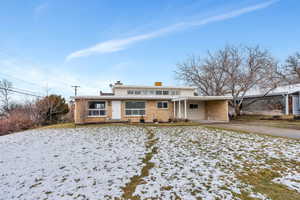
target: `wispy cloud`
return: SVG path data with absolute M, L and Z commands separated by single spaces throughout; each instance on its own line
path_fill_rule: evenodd
M 254 12 L 254 11 L 266 8 L 270 6 L 280 0 L 272 0 L 268 1 L 231 11 L 221 14 L 194 21 L 183 22 L 171 25 L 161 29 L 152 32 L 131 37 L 123 39 L 115 39 L 102 42 L 88 48 L 80 50 L 73 52 L 66 57 L 66 61 L 73 60 L 71 59 L 88 56 L 96 54 L 101 54 L 115 52 L 123 50 L 127 48 L 131 45 L 140 41 L 146 40 L 164 35 L 173 32 L 178 31 L 192 27 L 197 26 L 203 26 L 212 23 L 229 19 L 240 16 L 247 13 Z

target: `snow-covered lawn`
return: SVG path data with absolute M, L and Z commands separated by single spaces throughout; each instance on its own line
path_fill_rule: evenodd
M 0 179 L 0 200 L 20 199 L 29 200 L 47 199 L 51 200 L 76 199 L 110 199 L 122 196 L 122 188 L 130 179 L 133 176 L 140 173 L 142 161 L 145 151 L 144 141 L 146 137 L 145 130 L 141 128 L 131 127 L 117 127 L 93 128 L 62 129 L 34 130 L 0 137 L 0 148 L 1 150 L 0 163 L 1 174 Z
M 259 135 L 207 129 L 199 127 L 146 127 L 124 126 L 108 126 L 106 127 L 91 127 L 72 129 L 57 129 L 33 130 L 0 137 L 0 200 L 21 199 L 31 200 L 46 199 L 91 199 L 170 199 L 243 199 L 252 197 L 254 199 L 300 199 L 300 141 L 296 140 Z

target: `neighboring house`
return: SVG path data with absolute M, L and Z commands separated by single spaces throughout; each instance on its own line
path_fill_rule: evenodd
M 275 89 L 266 95 L 264 93 L 257 90 L 246 96 L 245 97 L 242 104 L 242 114 L 249 114 L 272 115 L 300 115 L 300 84 L 293 84 L 295 85 L 282 86 Z
M 112 85 L 112 93 L 102 93 L 101 91 L 99 96 L 78 96 L 74 97 L 75 101 L 75 111 L 74 115 L 76 124 L 90 123 L 123 121 L 138 122 L 144 121 L 147 122 L 153 122 L 157 121 L 162 122 L 167 122 L 173 119 L 186 119 L 196 121 L 228 121 L 228 101 L 231 97 L 219 96 L 196 96 L 196 88 L 192 87 L 174 87 L 162 86 L 162 82 L 156 82 L 154 86 L 141 86 L 123 85 L 119 80 L 116 84 Z

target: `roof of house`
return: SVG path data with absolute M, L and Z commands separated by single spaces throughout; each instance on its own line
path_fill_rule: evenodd
M 112 87 L 117 88 L 125 88 L 132 89 L 130 88 L 134 89 L 132 88 L 136 89 L 134 88 L 143 89 L 181 89 L 194 90 L 197 88 L 195 87 L 179 86 L 150 86 L 134 85 L 115 85 Z
M 246 98 L 250 98 L 266 96 L 276 96 L 283 95 L 292 94 L 300 92 L 300 84 L 292 84 L 294 85 L 290 85 L 282 86 L 278 87 L 273 90 L 266 95 L 265 95 L 267 92 L 263 90 L 255 89 L 257 90 L 252 90 L 245 95 Z
M 115 93 L 108 92 L 104 92 L 100 91 L 100 95 L 103 96 L 113 96 L 114 94 Z
M 137 96 L 131 95 L 130 96 L 128 95 L 124 96 L 120 95 L 113 96 L 109 95 L 106 96 L 102 95 L 103 96 L 98 95 L 100 96 L 79 96 L 73 97 L 75 100 L 80 99 L 87 99 L 91 100 L 95 99 L 102 100 L 108 100 L 112 99 L 119 100 L 148 100 L 146 99 L 153 100 L 171 100 L 172 98 L 172 96 L 161 96 L 159 95 L 151 96 L 135 95 Z

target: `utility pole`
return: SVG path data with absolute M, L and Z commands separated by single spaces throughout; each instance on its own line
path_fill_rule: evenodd
M 81 87 L 76 85 L 75 86 L 71 86 L 74 88 L 75 96 L 77 96 L 77 88 Z

